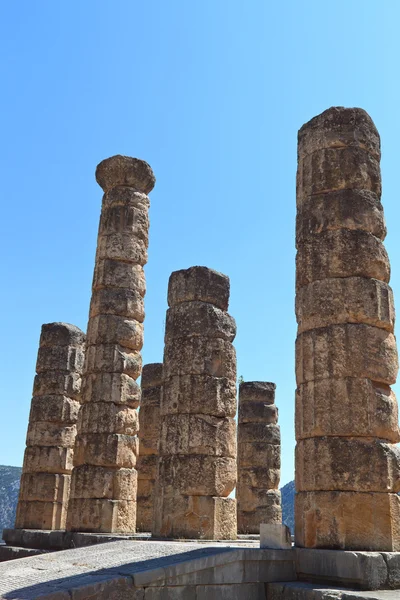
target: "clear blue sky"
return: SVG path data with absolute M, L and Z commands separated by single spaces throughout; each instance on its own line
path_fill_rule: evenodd
M 95 166 L 104 158 L 119 153 L 143 158 L 152 165 L 158 181 L 151 195 L 151 232 L 147 281 L 144 361 L 153 362 L 162 360 L 167 281 L 171 271 L 199 264 L 217 269 L 231 276 L 231 313 L 237 320 L 238 371 L 244 378 L 276 381 L 282 431 L 282 485 L 293 478 L 294 422 L 294 345 L 296 330 L 294 314 L 294 257 L 296 138 L 299 126 L 331 105 L 361 106 L 370 113 L 382 135 L 384 203 L 389 232 L 387 246 L 392 262 L 392 286 L 400 303 L 400 219 L 398 175 L 400 127 L 399 36 L 400 4 L 395 0 L 282 1 L 252 0 L 145 0 L 35 0 L 0 1 L 1 140 L 0 155 L 3 230 L 0 237 L 2 264 L 0 375 L 0 464 L 21 465 L 41 323 L 62 320 L 86 329 L 101 193 L 94 179 Z

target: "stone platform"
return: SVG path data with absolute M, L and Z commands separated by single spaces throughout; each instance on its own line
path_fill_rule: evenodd
M 398 590 L 363 591 L 352 589 L 326 586 L 308 583 L 294 582 L 280 582 L 278 583 L 270 583 L 266 585 L 266 599 L 269 600 L 399 600 L 400 596 Z

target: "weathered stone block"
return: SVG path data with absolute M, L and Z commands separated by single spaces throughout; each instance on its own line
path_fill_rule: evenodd
M 28 428 L 26 442 L 27 446 L 48 446 L 69 447 L 73 447 L 77 430 L 75 425 L 65 426 L 61 426 L 57 423 L 43 422 L 30 422 Z
M 296 495 L 295 502 L 295 543 L 299 547 L 381 551 L 400 552 L 400 498 L 397 494 L 372 492 L 368 493 L 331 491 L 329 492 L 320 491 L 316 492 L 301 492 Z
M 148 406 L 141 406 L 139 415 L 140 423 L 139 439 L 140 443 L 140 455 L 149 454 L 158 454 L 158 447 L 160 436 L 160 408 L 156 406 Z M 152 389 L 152 388 L 145 390 L 141 393 L 144 395 Z
M 97 290 L 104 288 L 111 288 L 128 289 L 135 292 L 139 296 L 144 297 L 146 290 L 146 284 L 144 271 L 142 266 L 135 264 L 122 262 L 116 260 L 104 259 L 96 261 L 93 280 L 93 288 Z
M 145 314 L 144 305 L 144 298 L 134 291 L 128 289 L 112 288 L 105 288 L 93 291 L 90 306 L 90 318 L 103 314 L 104 315 L 112 314 L 135 320 L 141 323 L 144 321 Z
M 345 277 L 347 278 L 326 279 L 314 282 L 301 288 L 296 295 L 296 315 L 298 326 L 298 333 L 311 329 L 325 327 L 333 324 L 354 323 L 366 324 L 381 328 L 393 333 L 395 318 L 395 313 L 392 289 L 386 283 L 373 279 L 368 279 L 361 277 Z
M 95 499 L 75 499 L 71 498 L 68 511 L 68 530 L 73 531 L 85 531 L 97 533 L 131 533 L 135 532 L 136 515 L 136 502 L 127 500 Z
M 106 259 L 117 260 L 134 263 L 143 266 L 147 263 L 148 257 L 147 246 L 146 242 L 142 239 L 134 237 L 130 234 L 118 233 L 112 233 L 114 234 L 102 235 L 98 238 L 97 249 L 97 259 Z
M 180 538 L 215 539 L 236 539 L 237 524 L 236 517 L 236 501 L 232 498 L 226 498 L 203 496 L 181 496 L 177 498 L 172 497 L 163 498 L 162 505 L 156 500 L 156 519 L 155 534 L 165 537 Z
M 90 346 L 86 349 L 85 362 L 85 373 L 99 373 L 103 372 L 110 373 L 124 373 L 135 379 L 139 377 L 142 367 L 142 358 L 140 352 L 136 351 L 134 352 L 117 344 L 102 345 Z
M 156 388 L 162 385 L 163 381 L 163 363 L 148 363 L 143 366 L 141 381 L 141 386 L 143 390 L 150 388 Z
M 162 385 L 152 387 L 148 387 L 143 389 L 143 378 L 141 381 L 142 392 L 140 405 L 142 410 L 144 408 L 151 410 L 152 409 L 160 409 L 161 402 L 162 396 Z
M 175 495 L 180 494 L 184 494 L 190 496 L 213 496 L 228 497 L 235 487 L 237 478 L 236 467 L 236 460 L 232 458 L 208 456 L 186 455 L 177 455 L 179 456 L 160 457 L 159 462 L 159 479 L 163 482 L 164 490 L 168 489 L 173 490 Z
M 383 241 L 386 236 L 386 227 L 382 205 L 379 196 L 367 190 L 345 189 L 312 196 L 301 201 L 296 218 L 296 247 L 299 248 L 305 240 L 314 235 L 330 230 L 346 229 L 353 230 L 362 230 L 372 234 Z
M 240 443 L 238 449 L 238 464 L 242 467 L 263 467 L 273 469 L 280 469 L 280 445 L 262 442 L 255 442 L 251 443 Z
M 309 237 L 299 247 L 296 258 L 296 290 L 317 280 L 332 278 L 357 277 L 373 278 L 388 283 L 390 278 L 390 263 L 385 247 L 379 239 L 365 231 L 341 229 L 342 230 L 329 230 Z
M 381 182 L 379 160 L 361 148 L 351 147 L 321 149 L 300 159 L 298 164 L 296 185 L 297 191 L 297 196 L 299 203 L 311 195 L 346 189 L 365 189 L 377 194 L 380 198 L 381 192 Z
M 23 473 L 21 477 L 21 481 L 19 497 L 20 501 L 58 502 L 68 502 L 70 486 L 70 475 L 63 474 L 41 473 Z
M 82 372 L 84 361 L 84 351 L 83 347 L 59 346 L 60 347 L 44 346 L 39 348 L 36 366 L 37 373 L 41 373 L 45 371 L 59 371 L 72 372 L 70 371 Z
M 41 421 L 62 424 L 62 426 L 71 425 L 76 423 L 80 406 L 79 402 L 68 397 L 60 395 L 41 395 L 32 398 L 29 420 L 30 424 Z
M 139 419 L 137 410 L 120 404 L 116 404 L 109 402 L 91 402 L 82 405 L 80 417 L 78 425 L 78 433 L 99 433 L 122 434 L 133 436 L 137 434 L 139 430 Z
M 110 403 L 127 405 L 132 408 L 136 408 L 140 405 L 141 392 L 140 388 L 135 379 L 124 373 L 113 373 L 102 372 L 91 375 L 89 374 L 83 378 L 81 396 L 82 403 Z
M 236 421 L 232 418 L 215 417 L 210 415 L 175 414 L 164 416 L 161 423 L 160 454 L 166 456 L 176 454 L 190 454 L 220 456 L 235 458 L 237 453 L 236 434 Z
M 299 335 L 296 341 L 296 376 L 298 384 L 329 378 L 340 378 L 347 377 L 368 378 L 374 381 L 389 384 L 395 383 L 398 370 L 398 360 L 395 336 L 382 329 L 368 325 L 354 324 L 335 325 L 306 332 Z
M 148 245 L 149 218 L 148 213 L 149 203 L 147 197 L 143 203 L 144 198 L 142 194 L 137 194 L 135 199 L 131 191 L 130 197 L 125 200 L 121 198 L 113 200 L 111 206 L 103 206 L 99 228 L 99 236 L 110 234 L 129 234 L 142 240 Z M 110 202 L 110 193 L 106 199 Z
M 275 445 L 276 450 L 272 455 L 272 462 L 263 464 L 262 466 L 244 466 L 238 461 L 238 467 L 240 472 L 240 476 L 239 480 L 241 489 L 246 488 L 250 489 L 252 488 L 263 489 L 269 491 L 278 489 L 280 481 L 280 456 L 279 449 Z
M 73 467 L 73 448 L 67 447 L 54 447 L 48 446 L 42 447 L 37 446 L 33 447 L 27 447 L 25 451 L 23 465 L 23 473 L 39 473 L 41 472 L 48 473 L 70 474 Z
M 137 458 L 137 467 L 138 475 L 139 479 L 148 480 L 155 480 L 157 475 L 157 469 L 159 457 L 153 454 L 152 455 L 139 455 Z
M 106 193 L 118 186 L 123 186 L 124 192 L 126 187 L 130 187 L 140 192 L 147 194 L 152 190 L 155 184 L 155 176 L 149 164 L 142 160 L 121 155 L 115 155 L 100 162 L 96 169 L 96 181 Z
M 242 403 L 241 398 L 240 401 L 238 415 L 238 420 L 240 424 L 251 423 L 266 423 L 276 424 L 278 421 L 278 407 L 274 404 L 269 405 L 262 402 L 254 402 Z
M 365 438 L 325 437 L 321 438 L 311 438 L 298 441 L 296 448 L 296 491 L 312 491 L 316 490 L 327 491 L 392 492 L 400 492 L 400 449 L 396 446 Z
M 150 206 L 150 200 L 146 194 L 131 187 L 122 186 L 118 186 L 109 190 L 103 195 L 102 202 L 103 213 L 115 207 L 124 207 L 128 209 L 133 206 L 139 210 L 148 210 Z
M 17 528 L 25 528 L 47 530 L 51 530 L 64 529 L 66 524 L 66 504 L 56 502 L 20 501 L 18 502 L 15 526 Z
M 138 500 L 140 498 L 147 499 L 151 497 L 153 493 L 154 489 L 154 481 L 149 479 L 144 479 L 140 478 L 140 474 L 138 472 L 138 485 L 137 496 Z
M 282 521 L 282 510 L 280 505 L 273 505 L 270 507 L 267 506 L 258 508 L 253 511 L 238 511 L 237 517 L 238 525 L 238 533 L 245 534 L 258 534 L 260 531 L 260 527 L 261 523 L 273 523 L 280 524 Z
M 281 495 L 280 491 L 273 489 L 266 489 L 259 487 L 250 487 L 246 485 L 239 484 L 237 490 L 237 500 L 238 512 L 253 512 L 259 509 L 265 509 L 264 513 L 269 515 L 269 518 L 264 521 L 265 523 L 271 522 L 271 517 L 274 522 L 280 522 L 276 519 L 281 515 Z
M 53 371 L 36 374 L 34 381 L 33 392 L 33 396 L 64 395 L 75 400 L 79 398 L 81 386 L 81 375 L 75 372 L 69 373 L 58 373 Z
M 261 442 L 271 444 L 281 444 L 280 428 L 278 424 L 254 423 L 242 423 L 239 429 L 239 442 L 244 443 Z
M 214 305 L 222 310 L 226 311 L 228 307 L 230 288 L 230 282 L 227 276 L 206 267 L 196 266 L 188 269 L 176 271 L 172 273 L 169 279 L 168 292 L 168 304 L 170 307 L 182 302 L 195 301 L 200 301 Z
M 190 337 L 191 336 L 203 336 L 211 338 L 220 338 L 227 341 L 232 342 L 236 335 L 236 324 L 234 319 L 229 314 L 213 305 L 208 303 L 198 301 L 194 301 L 189 303 L 184 302 L 176 305 L 168 309 L 166 317 L 166 332 L 167 330 L 166 342 L 170 338 Z
M 236 413 L 236 382 L 231 379 L 197 375 L 189 375 L 185 376 L 177 376 L 165 381 L 163 387 L 163 394 L 161 406 L 161 415 L 181 413 L 202 414 L 225 417 L 225 416 L 234 417 Z
M 90 465 L 82 465 L 74 467 L 74 476 L 73 485 L 71 491 L 71 498 L 95 498 L 99 499 L 103 498 L 123 500 L 136 501 L 137 487 L 137 471 L 134 469 L 111 469 Z
M 116 468 L 133 468 L 136 464 L 136 457 L 138 454 L 138 437 L 118 434 L 96 433 L 80 434 L 76 438 L 74 454 L 74 466 L 86 464 L 97 466 Z
M 143 324 L 133 320 L 129 320 L 119 316 L 113 315 L 100 315 L 90 319 L 88 324 L 87 341 L 88 345 L 107 344 L 119 344 L 132 350 L 140 350 L 143 345 Z
M 365 378 L 348 377 L 339 379 L 325 379 L 306 383 L 299 386 L 296 392 L 296 440 L 319 436 L 335 436 L 374 437 L 394 443 L 400 442 L 400 435 L 398 423 L 398 410 L 397 401 L 393 391 L 387 385 L 377 383 Z
M 262 402 L 265 404 L 273 404 L 275 401 L 275 396 L 276 384 L 268 381 L 245 381 L 239 385 L 240 403 L 255 402 L 255 403 Z
M 292 548 L 290 529 L 286 525 L 275 523 L 261 523 L 260 528 L 260 548 L 265 549 L 277 549 L 282 550 Z
M 236 381 L 237 376 L 236 369 L 236 352 L 232 343 L 220 338 L 211 338 L 202 336 L 196 337 L 192 337 L 186 339 L 178 338 L 167 339 L 164 349 L 164 371 L 165 379 L 178 375 L 207 375 L 215 377 L 226 377 Z
M 85 334 L 77 327 L 71 324 L 59 322 L 52 322 L 54 323 L 43 324 L 41 329 L 40 344 L 41 347 L 53 347 L 76 346 L 82 346 L 85 342 Z

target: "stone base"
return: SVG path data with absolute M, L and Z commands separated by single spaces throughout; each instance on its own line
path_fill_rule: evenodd
M 24 558 L 37 555 L 48 552 L 45 550 L 26 548 L 17 547 L 5 545 L 0 545 L 0 562 L 3 562 L 20 558 Z
M 62 550 L 72 548 L 89 546 L 112 541 L 129 540 L 150 540 L 151 533 L 143 534 L 100 534 L 81 532 L 68 532 L 64 530 L 54 530 L 52 531 L 28 529 L 3 529 L 3 539 L 8 545 L 22 548 L 52 550 Z
M 265 549 L 290 549 L 292 546 L 290 530 L 285 524 L 281 524 L 260 523 L 260 548 Z
M 286 583 L 268 583 L 266 586 L 266 597 L 269 600 L 399 600 L 398 592 L 394 590 L 388 590 L 370 591 L 368 592 L 314 584 L 310 583 L 292 582 Z

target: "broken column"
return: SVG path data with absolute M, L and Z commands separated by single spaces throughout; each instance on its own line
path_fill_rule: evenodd
M 139 415 L 140 426 L 139 431 L 139 456 L 137 464 L 138 478 L 137 503 L 137 531 L 146 532 L 151 532 L 152 526 L 154 488 L 156 479 L 159 449 L 160 427 L 160 409 L 162 390 L 162 363 L 151 363 L 143 366 L 141 378 L 141 401 Z
M 136 381 L 141 372 L 141 350 L 143 342 L 145 279 L 143 267 L 147 263 L 149 193 L 156 182 L 150 166 L 143 161 L 125 156 L 115 156 L 101 162 L 96 169 L 96 180 L 104 191 L 100 221 L 87 336 L 87 349 L 82 384 L 82 407 L 79 418 L 71 486 L 71 497 L 67 526 L 69 530 L 96 532 L 134 532 L 136 524 L 137 473 L 135 468 L 138 451 L 138 409 L 140 398 L 140 389 Z
M 79 396 L 81 385 L 81 376 L 84 360 L 84 348 L 85 336 L 83 332 L 73 325 L 62 323 L 49 323 L 42 326 L 30 413 L 25 453 L 21 479 L 15 527 L 20 528 L 53 530 L 65 528 L 69 496 L 74 447 L 79 407 Z
M 281 496 L 279 491 L 281 446 L 280 445 L 280 429 L 278 423 L 278 410 L 274 402 L 276 385 L 274 383 L 254 381 L 255 382 L 242 382 L 239 387 L 238 442 L 238 478 L 236 492 L 238 533 L 245 534 L 249 533 L 256 534 L 260 533 L 260 524 L 282 524 Z
M 399 440 L 397 401 L 389 385 L 395 384 L 398 368 L 397 348 L 394 334 L 394 308 L 392 291 L 388 284 L 390 276 L 389 259 L 383 244 L 386 231 L 381 201 L 380 150 L 379 135 L 369 115 L 361 109 L 331 108 L 304 125 L 299 132 L 298 142 L 296 258 L 296 313 L 298 325 L 296 348 L 296 376 L 297 380 L 296 407 L 296 491 L 295 537 L 297 546 L 365 550 L 398 551 L 400 547 L 399 451 L 395 445 Z
M 163 372 L 164 381 L 161 408 L 161 427 L 159 467 L 153 526 L 153 533 L 158 536 L 169 537 L 215 539 L 232 539 L 236 537 L 236 500 L 228 497 L 236 485 L 236 424 L 234 418 L 236 411 L 236 356 L 232 342 L 236 333 L 236 322 L 227 312 L 229 297 L 229 278 L 204 266 L 173 272 L 169 280 L 168 297 Z

